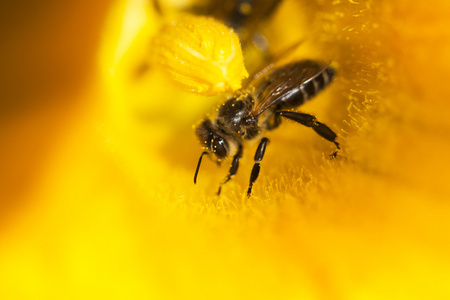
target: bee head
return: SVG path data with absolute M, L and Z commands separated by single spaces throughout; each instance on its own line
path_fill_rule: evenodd
M 199 139 L 205 150 L 206 150 L 210 153 L 213 153 L 217 158 L 219 160 L 223 159 L 228 156 L 230 149 L 229 145 L 226 139 L 219 134 L 217 129 L 210 120 L 205 120 L 196 128 L 196 133 Z
M 217 157 L 218 161 L 228 156 L 230 149 L 229 145 L 226 139 L 217 133 L 217 128 L 213 125 L 211 121 L 207 119 L 202 122 L 196 129 L 196 133 L 202 145 L 205 150 L 201 155 L 198 162 L 194 177 L 194 184 L 196 183 L 197 177 L 201 163 L 203 155 L 207 154 L 212 153 Z

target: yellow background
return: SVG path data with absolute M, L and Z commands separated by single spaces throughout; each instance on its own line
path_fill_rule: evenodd
M 45 1 L 24 6 L 18 3 L 1 3 L 0 99 L 0 295 L 1 299 L 134 298 L 349 299 L 449 299 L 450 231 L 449 179 L 450 127 L 449 109 L 450 27 L 448 1 L 286 1 L 265 29 L 275 51 L 303 39 L 295 57 L 328 59 L 339 70 L 335 83 L 301 110 L 311 113 L 338 133 L 343 150 L 334 162 L 327 159 L 334 148 L 307 128 L 287 122 L 267 136 L 271 139 L 252 198 L 244 198 L 255 145 L 247 147 L 238 176 L 223 188 L 221 197 L 214 196 L 218 184 L 228 171 L 205 159 L 195 187 L 192 180 L 200 149 L 191 126 L 221 100 L 181 92 L 151 66 L 141 75 L 151 37 L 157 33 L 161 18 L 150 9 L 144 10 L 146 1 L 83 1 L 72 2 Z

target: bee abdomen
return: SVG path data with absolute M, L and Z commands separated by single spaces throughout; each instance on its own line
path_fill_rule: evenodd
M 336 73 L 334 68 L 328 66 L 324 71 L 318 74 L 318 75 L 299 86 L 299 88 L 303 98 L 304 103 L 315 96 L 321 91 L 327 87 L 332 81 Z
M 321 72 L 301 84 L 296 88 L 287 93 L 282 99 L 282 105 L 274 108 L 275 110 L 282 109 L 280 108 L 286 109 L 295 108 L 303 104 L 318 94 L 329 85 L 332 81 L 336 73 L 334 68 L 328 66 Z

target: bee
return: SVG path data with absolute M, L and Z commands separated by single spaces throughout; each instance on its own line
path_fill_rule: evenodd
M 223 21 L 228 26 L 234 29 L 240 38 L 243 49 L 251 47 L 255 48 L 265 60 L 271 60 L 269 43 L 266 36 L 261 32 L 262 26 L 265 22 L 269 21 L 272 16 L 276 13 L 282 2 L 281 0 L 236 0 L 232 1 L 213 1 L 215 9 L 210 13 L 213 17 Z
M 232 156 L 232 161 L 227 175 L 220 184 L 217 194 L 221 193 L 222 185 L 226 183 L 237 173 L 245 142 L 256 139 L 260 140 L 254 156 L 254 163 L 247 192 L 247 196 L 251 195 L 253 185 L 257 179 L 260 172 L 260 164 L 264 156 L 269 140 L 264 134 L 266 131 L 276 129 L 280 124 L 283 117 L 289 119 L 311 128 L 323 138 L 335 144 L 338 149 L 330 156 L 335 157 L 340 146 L 336 141 L 337 135 L 326 125 L 320 122 L 313 115 L 292 111 L 314 97 L 322 90 L 329 86 L 335 76 L 336 72 L 329 64 L 311 60 L 301 60 L 276 68 L 270 65 L 253 76 L 246 85 L 218 108 L 215 118 L 204 118 L 196 129 L 196 134 L 205 151 L 200 155 L 194 177 L 194 184 L 196 183 L 203 155 L 211 155 L 217 159 L 218 163 L 227 158 Z
M 209 14 L 225 22 L 225 24 L 233 28 L 242 38 L 242 40 L 251 37 L 252 33 L 256 32 L 258 25 L 263 21 L 268 19 L 276 12 L 282 1 L 280 0 L 246 0 L 224 1 L 216 1 L 212 1 Z
M 181 10 L 181 11 L 196 15 L 209 16 L 221 21 L 229 27 L 233 28 L 239 37 L 243 46 L 251 43 L 256 44 L 257 48 L 264 48 L 266 42 L 265 37 L 258 32 L 261 28 L 261 24 L 268 20 L 276 13 L 277 9 L 281 6 L 282 0 L 206 0 L 201 1 L 195 1 L 189 6 Z M 164 1 L 152 0 L 153 7 L 160 15 L 164 15 Z M 260 49 L 259 50 L 265 51 L 268 49 Z
M 265 19 L 270 18 L 281 4 L 282 0 L 210 0 L 208 1 L 202 1 L 196 4 L 195 3 L 189 8 L 190 12 L 203 15 L 209 15 L 215 18 L 223 21 L 232 28 L 237 31 L 251 27 Z

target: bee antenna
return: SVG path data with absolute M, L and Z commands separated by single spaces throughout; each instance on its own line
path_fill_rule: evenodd
M 207 154 L 209 153 L 205 151 L 205 152 L 202 153 L 199 159 L 196 169 L 194 177 L 194 184 L 196 184 L 197 178 L 197 177 L 201 163 L 203 155 Z

